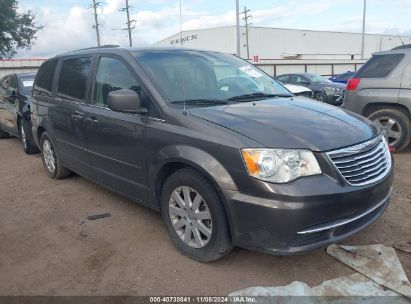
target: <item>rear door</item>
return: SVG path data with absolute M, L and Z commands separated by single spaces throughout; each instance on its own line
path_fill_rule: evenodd
M 0 81 L 0 127 L 3 129 L 7 129 L 5 123 L 6 120 L 5 119 L 6 115 L 5 110 L 6 110 L 7 94 L 8 83 L 10 78 L 10 76 L 4 76 Z
M 59 64 L 58 72 L 57 90 L 55 100 L 55 105 L 49 108 L 49 116 L 55 135 L 58 151 L 62 161 L 67 167 L 82 175 L 92 177 L 92 173 L 89 156 L 87 149 L 87 139 L 85 131 L 85 114 L 87 105 L 89 101 L 89 92 L 87 88 L 90 81 L 92 62 L 92 56 L 81 56 L 62 59 Z
M 91 162 L 94 172 L 94 177 L 97 181 L 106 185 L 129 196 L 136 197 L 143 200 L 147 199 L 147 177 L 145 134 L 147 117 L 143 115 L 114 112 L 107 107 L 107 97 L 110 92 L 122 89 L 131 89 L 141 96 L 142 88 L 133 71 L 121 57 L 109 55 L 103 55 L 98 60 L 93 85 L 93 93 L 92 104 L 88 106 L 86 117 L 86 128 Z

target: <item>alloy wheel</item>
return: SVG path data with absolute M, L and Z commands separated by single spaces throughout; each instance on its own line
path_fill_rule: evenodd
M 387 141 L 390 145 L 395 146 L 399 141 L 401 137 L 402 131 L 402 129 L 400 125 L 397 121 L 392 118 L 388 117 L 379 117 L 374 120 L 374 122 L 378 125 L 379 125 L 382 131 L 383 136 L 385 137 Z
M 25 150 L 26 148 L 27 150 L 27 141 L 26 136 L 23 125 L 21 124 L 20 129 L 21 139 Z
M 50 142 L 47 138 L 43 142 L 43 150 L 42 148 L 43 156 L 44 160 L 48 170 L 51 172 L 54 172 L 56 167 L 54 152 Z
M 169 214 L 174 230 L 184 243 L 193 248 L 203 248 L 210 241 L 212 234 L 212 223 L 211 214 L 207 204 L 201 195 L 195 190 L 186 186 L 182 186 L 175 189 L 172 193 L 169 202 Z

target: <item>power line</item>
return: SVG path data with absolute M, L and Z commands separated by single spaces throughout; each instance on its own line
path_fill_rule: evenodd
M 95 25 L 94 23 L 93 27 L 94 28 L 95 28 L 96 33 L 98 47 L 99 46 L 101 45 L 100 41 L 100 37 L 99 28 L 103 26 L 98 22 L 98 20 L 97 7 L 101 6 L 102 2 L 96 2 L 96 0 L 93 0 L 93 4 L 92 4 L 88 7 L 89 9 L 93 8 L 94 12 Z
M 129 46 L 132 47 L 133 43 L 132 44 L 132 39 L 131 30 L 135 28 L 135 24 L 136 20 L 130 20 L 130 8 L 132 8 L 132 6 L 130 6 L 128 0 L 126 0 L 126 5 L 125 7 L 120 9 L 120 11 L 126 12 L 127 18 L 127 24 L 126 22 L 127 27 L 124 29 L 121 30 L 127 30 L 128 32 L 129 42 Z
M 240 13 L 245 16 L 243 17 L 245 18 L 241 18 L 244 20 L 245 24 L 246 31 L 245 33 L 246 39 L 246 43 L 245 45 L 247 49 L 247 59 L 250 59 L 250 55 L 249 40 L 249 26 L 253 23 L 249 22 L 250 17 L 251 19 L 252 17 L 252 15 L 249 15 L 249 12 L 252 10 L 247 10 L 246 6 L 244 6 L 244 11 Z

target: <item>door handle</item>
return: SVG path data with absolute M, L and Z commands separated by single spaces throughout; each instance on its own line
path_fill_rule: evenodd
M 83 118 L 84 114 L 76 111 L 77 112 L 75 112 L 70 116 L 75 120 L 79 120 Z
M 97 119 L 94 117 L 87 117 L 85 120 L 91 125 L 96 125 L 98 123 L 98 119 Z

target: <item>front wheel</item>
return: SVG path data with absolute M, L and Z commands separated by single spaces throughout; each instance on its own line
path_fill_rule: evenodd
M 380 126 L 381 130 L 387 141 L 397 152 L 407 147 L 410 141 L 411 133 L 410 120 L 406 114 L 398 110 L 392 109 L 383 109 L 370 114 L 368 118 L 378 125 Z
M 210 262 L 219 259 L 232 250 L 232 248 L 229 230 L 223 206 L 218 194 L 214 187 L 208 180 L 195 170 L 191 169 L 183 169 L 176 172 L 169 177 L 163 186 L 161 198 L 161 206 L 162 216 L 168 230 L 170 237 L 179 251 L 195 260 L 203 262 Z
M 22 142 L 24 151 L 28 154 L 34 154 L 39 153 L 39 149 L 38 148 L 33 141 L 32 136 L 28 135 L 31 133 L 31 127 L 29 122 L 25 120 L 21 120 L 19 125 L 20 125 L 19 131 L 20 135 L 20 138 Z
M 46 171 L 50 178 L 57 179 L 61 179 L 70 175 L 71 171 L 66 168 L 62 165 L 56 152 L 52 142 L 46 131 L 41 136 L 40 140 L 40 144 L 43 164 Z
M 315 96 L 314 96 L 317 101 L 318 99 L 318 101 L 326 103 L 327 101 L 327 95 L 325 93 L 321 92 L 319 92 L 315 93 Z

